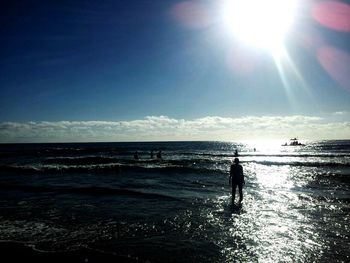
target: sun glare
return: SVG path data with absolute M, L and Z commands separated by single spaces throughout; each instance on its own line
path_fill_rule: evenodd
M 269 50 L 274 53 L 282 48 L 284 39 L 293 22 L 296 4 L 296 0 L 232 0 L 226 0 L 224 7 L 224 22 L 229 31 L 236 37 L 247 44 L 255 47 Z

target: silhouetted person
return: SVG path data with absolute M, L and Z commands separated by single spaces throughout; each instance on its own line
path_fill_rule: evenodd
M 239 159 L 237 158 L 235 158 L 233 163 L 230 168 L 230 172 L 229 183 L 232 187 L 232 203 L 234 204 L 235 197 L 236 191 L 237 186 L 238 186 L 240 199 L 239 197 L 239 202 L 242 202 L 243 198 L 243 192 L 242 190 L 243 186 L 245 183 L 243 171 L 243 167 L 239 164 Z
M 234 155 L 236 157 L 238 157 L 238 152 L 236 148 Z
M 161 151 L 160 150 L 157 154 L 157 159 L 161 159 L 162 157 Z
M 152 149 L 150 156 L 151 159 L 155 158 L 154 157 L 154 151 Z
M 137 160 L 139 159 L 139 156 L 137 150 L 134 154 L 134 159 Z

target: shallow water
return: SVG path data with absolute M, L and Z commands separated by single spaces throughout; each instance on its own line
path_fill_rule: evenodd
M 147 143 L 66 144 L 0 145 L 0 240 L 24 241 L 42 250 L 57 251 L 87 247 L 115 253 L 144 261 L 159 262 L 225 262 L 236 261 L 259 262 L 331 261 L 336 262 L 349 261 L 350 221 L 350 141 L 320 141 L 307 143 L 304 147 L 282 147 L 280 142 L 267 144 L 251 143 L 197 142 Z M 228 171 L 235 149 L 238 149 L 246 178 L 245 195 L 242 206 L 232 205 L 228 180 Z M 163 160 L 150 160 L 150 150 L 162 150 Z M 132 155 L 137 149 L 141 160 L 133 160 Z

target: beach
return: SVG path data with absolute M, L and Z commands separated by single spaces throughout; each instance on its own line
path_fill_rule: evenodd
M 78 262 L 277 262 L 345 262 L 350 260 L 349 245 L 350 241 L 350 141 L 308 141 L 302 146 L 284 146 L 280 143 L 230 142 L 170 142 L 35 144 L 0 144 L 0 252 L 15 261 L 25 259 L 39 262 L 71 260 Z M 231 204 L 231 191 L 228 182 L 229 170 L 236 149 L 246 178 L 243 205 Z M 162 151 L 161 159 L 156 157 L 157 151 Z M 139 159 L 135 160 L 133 155 L 137 150 Z M 155 154 L 151 159 L 152 150 Z

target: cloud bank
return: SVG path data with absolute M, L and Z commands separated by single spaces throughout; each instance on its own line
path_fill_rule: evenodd
M 153 141 L 194 140 L 237 140 L 260 139 L 284 139 L 297 136 L 303 139 L 350 139 L 350 121 L 335 121 L 331 122 L 320 117 L 310 116 L 294 115 L 292 116 L 250 116 L 235 118 L 231 118 L 211 116 L 189 120 L 181 119 L 176 119 L 165 116 L 148 116 L 142 119 L 126 121 L 65 121 L 49 122 L 45 121 L 39 122 L 6 122 L 0 123 L 0 142 L 80 142 L 119 141 Z

